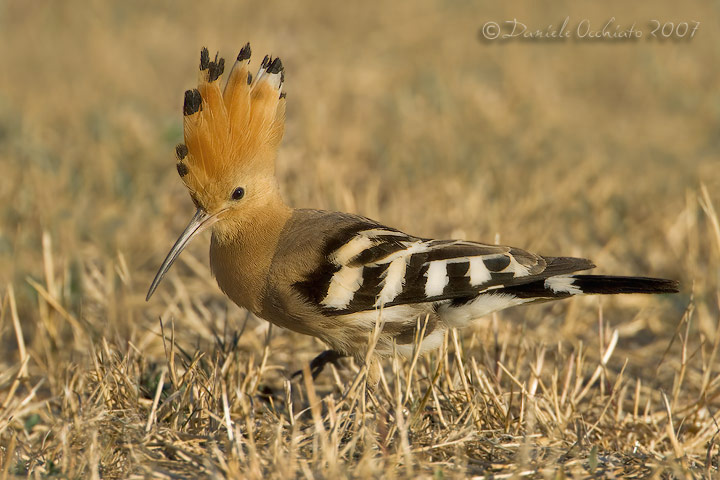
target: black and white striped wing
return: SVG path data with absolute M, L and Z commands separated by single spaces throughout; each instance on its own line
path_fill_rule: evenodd
M 562 257 L 542 257 L 516 248 L 463 241 L 421 239 L 378 224 L 361 222 L 351 228 L 338 232 L 325 245 L 325 263 L 313 271 L 305 281 L 296 284 L 296 288 L 328 314 L 342 315 L 398 305 L 437 302 L 453 299 L 469 299 L 486 290 L 524 284 L 554 275 L 569 273 L 594 267 L 588 260 Z

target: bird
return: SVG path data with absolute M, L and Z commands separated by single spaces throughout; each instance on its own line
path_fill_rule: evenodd
M 280 59 L 265 55 L 254 78 L 250 71 L 251 48 L 249 43 L 241 48 L 222 88 L 225 61 L 216 54 L 212 61 L 207 48 L 201 49 L 198 86 L 185 92 L 182 110 L 184 141 L 175 148 L 177 171 L 197 210 L 163 262 L 146 294 L 148 301 L 169 269 L 189 242 L 207 229 L 212 230 L 209 262 L 219 288 L 237 305 L 278 326 L 318 338 L 329 347 L 308 364 L 314 379 L 327 364 L 349 356 L 368 366 L 368 385 L 376 381 L 380 360 L 395 353 L 406 356 L 425 353 L 439 347 L 448 329 L 465 327 L 480 317 L 511 307 L 590 294 L 658 294 L 679 292 L 678 281 L 646 277 L 577 274 L 596 266 L 585 258 L 540 255 L 514 247 L 463 240 L 440 240 L 414 236 L 360 215 L 287 206 L 282 197 L 275 173 L 276 154 L 284 132 L 286 103 L 284 67 Z M 370 341 L 375 342 L 370 358 L 366 358 Z

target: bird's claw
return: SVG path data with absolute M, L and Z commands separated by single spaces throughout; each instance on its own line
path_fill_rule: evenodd
M 337 361 L 341 358 L 347 356 L 334 350 L 326 350 L 318 355 L 310 362 L 309 367 L 313 380 L 315 380 L 322 372 L 328 363 L 332 363 L 337 365 Z M 291 380 L 303 374 L 303 370 L 302 369 L 292 373 Z

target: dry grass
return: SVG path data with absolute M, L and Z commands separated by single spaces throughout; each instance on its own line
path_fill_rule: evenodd
M 720 229 L 717 211 L 720 206 L 720 79 L 718 7 L 704 2 L 639 4 L 570 2 L 549 7 L 526 1 L 511 5 L 421 1 L 410 4 L 340 6 L 335 2 L 247 5 L 80 1 L 29 4 L 15 0 L 0 4 L 0 35 L 4 67 L 0 72 L 0 278 L 3 293 L 0 320 L 0 477 L 124 478 L 129 477 L 437 477 L 712 477 L 718 472 L 720 385 Z M 248 39 L 256 52 L 280 55 L 286 63 L 289 119 L 278 167 L 286 198 L 292 205 L 356 211 L 419 235 L 501 241 L 544 253 L 587 256 L 600 265 L 598 273 L 649 274 L 682 280 L 682 294 L 662 297 L 587 298 L 507 311 L 450 335 L 440 351 L 421 359 L 388 359 L 379 390 L 366 393 L 361 364 L 327 371 L 314 384 L 286 379 L 324 347 L 313 339 L 272 328 L 230 304 L 217 290 L 207 268 L 207 238 L 188 249 L 149 305 L 142 299 L 157 266 L 193 210 L 173 167 L 173 145 L 181 140 L 181 92 L 193 84 L 199 48 L 205 44 L 229 56 Z M 596 21 L 702 20 L 699 36 L 689 42 L 484 44 L 476 40 L 477 29 L 487 20 L 518 19 L 541 26 L 568 16 Z

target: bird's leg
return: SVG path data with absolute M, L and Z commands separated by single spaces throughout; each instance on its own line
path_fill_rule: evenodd
M 341 358 L 345 357 L 346 355 L 334 350 L 326 350 L 315 357 L 310 363 L 310 370 L 313 380 L 315 380 L 323 370 L 328 363 L 338 364 L 336 362 Z M 304 373 L 301 369 L 292 374 L 292 379 Z

